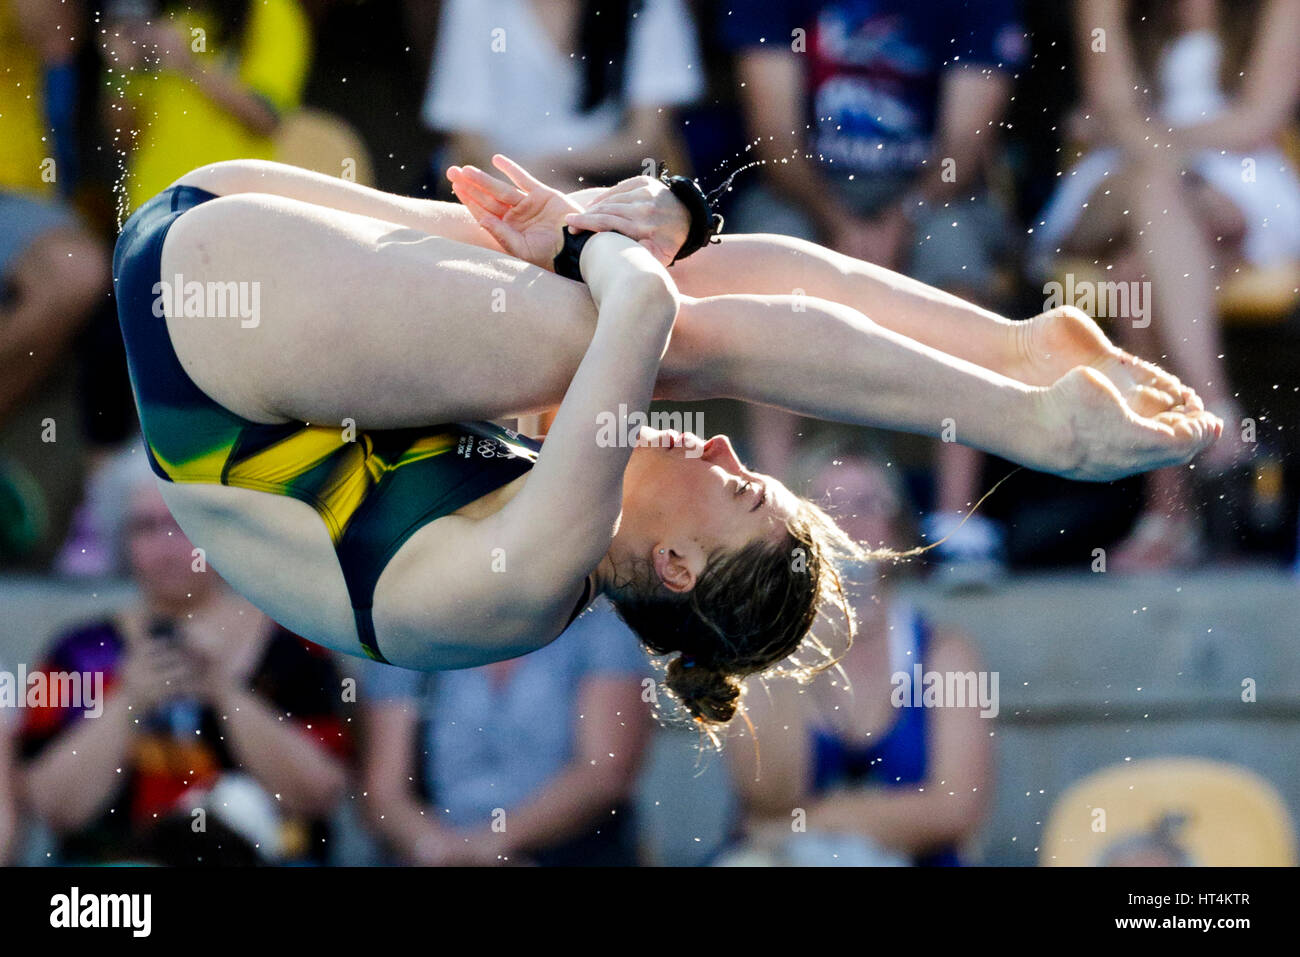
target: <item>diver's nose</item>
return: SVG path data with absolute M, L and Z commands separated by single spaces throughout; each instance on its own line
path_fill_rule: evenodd
M 718 435 L 709 439 L 704 445 L 702 457 L 711 463 L 736 471 L 744 470 L 727 435 Z

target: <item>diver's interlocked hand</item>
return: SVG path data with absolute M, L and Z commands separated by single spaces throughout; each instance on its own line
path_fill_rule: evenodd
M 596 197 L 583 212 L 567 216 L 568 225 L 575 230 L 616 231 L 634 240 L 651 252 L 662 265 L 670 265 L 688 237 L 691 224 L 689 211 L 662 181 L 648 176 L 637 176 L 622 181 Z
M 450 166 L 446 173 L 455 194 L 481 225 L 508 254 L 553 272 L 553 259 L 562 250 L 566 215 L 582 211 L 581 207 L 564 194 L 540 182 L 521 166 L 501 153 L 492 157 L 493 164 L 509 178 L 513 186 L 473 166 Z

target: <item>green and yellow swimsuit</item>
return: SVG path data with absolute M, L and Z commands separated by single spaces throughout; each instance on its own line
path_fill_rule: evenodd
M 211 483 L 289 496 L 311 504 L 327 526 L 346 582 L 361 644 L 371 659 L 385 661 L 376 643 L 372 614 L 374 588 L 387 562 L 417 529 L 470 503 L 526 473 L 537 460 L 541 443 L 488 422 L 458 423 L 406 429 L 361 431 L 350 441 L 342 428 L 299 423 L 259 424 L 240 417 L 206 395 L 184 371 L 170 340 L 165 319 L 155 316 L 163 242 L 172 223 L 186 211 L 216 196 L 197 187 L 171 187 L 144 204 L 126 223 L 115 247 L 113 271 L 119 316 L 140 423 L 151 468 L 161 479 L 181 483 Z M 588 602 L 585 594 L 574 617 Z

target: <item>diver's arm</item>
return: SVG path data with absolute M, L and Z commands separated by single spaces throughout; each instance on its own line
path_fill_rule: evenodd
M 539 563 L 536 588 L 548 594 L 566 574 L 578 581 L 605 555 L 621 515 L 623 473 L 632 451 L 622 413 L 646 412 L 677 313 L 676 289 L 664 268 L 642 247 L 618 233 L 596 233 L 584 246 L 578 266 L 598 309 L 597 328 L 549 430 L 541 458 L 518 495 L 493 518 L 510 529 L 500 534 L 514 542 L 520 553 L 551 557 Z
M 621 515 L 623 474 L 637 436 L 628 437 L 620 415 L 646 411 L 677 312 L 676 291 L 666 273 L 647 250 L 618 233 L 598 233 L 585 242 L 579 266 L 598 308 L 596 331 L 551 425 L 539 460 L 500 508 L 483 516 L 451 515 L 439 520 L 437 536 L 417 536 L 395 556 L 384 571 L 386 593 L 393 597 L 375 610 L 376 629 L 386 658 L 398 666 L 420 670 L 472 667 L 530 652 L 553 640 L 564 627 L 588 576 L 607 553 Z

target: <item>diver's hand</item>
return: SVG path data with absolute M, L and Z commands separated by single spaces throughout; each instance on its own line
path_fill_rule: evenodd
M 666 266 L 671 263 L 687 239 L 691 224 L 689 211 L 662 181 L 648 176 L 637 176 L 622 181 L 596 197 L 585 210 L 567 217 L 568 225 L 575 230 L 616 231 L 631 238 L 650 251 L 661 264 Z
M 456 196 L 507 253 L 553 272 L 553 260 L 563 247 L 563 233 L 566 215 L 581 211 L 581 207 L 564 194 L 542 183 L 505 155 L 495 154 L 492 163 L 509 178 L 513 186 L 473 166 L 450 166 L 446 173 Z
M 1150 470 L 1185 463 L 1217 439 L 1222 432 L 1222 420 L 1203 409 L 1174 405 L 1146 414 L 1139 412 L 1106 374 L 1092 366 L 1078 366 L 1037 394 L 1040 415 L 1049 435 L 1055 436 L 1049 470 L 1066 478 L 1095 481 L 1107 481 Z M 1145 397 L 1141 403 L 1157 401 Z

